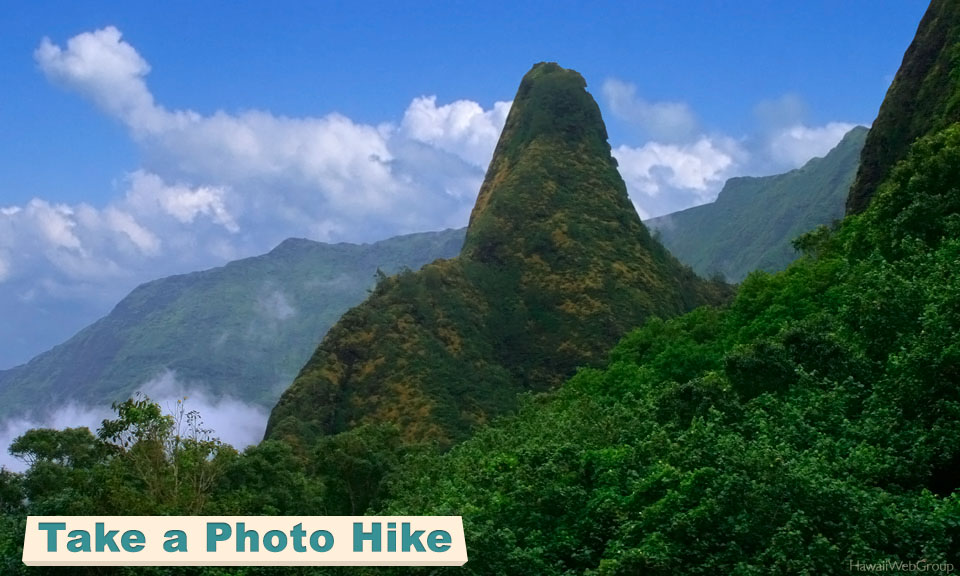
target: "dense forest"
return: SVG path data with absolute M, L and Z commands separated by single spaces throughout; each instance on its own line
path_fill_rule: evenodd
M 483 226 L 479 237 L 469 230 L 462 258 L 382 280 L 368 301 L 335 326 L 293 389 L 297 406 L 286 409 L 265 442 L 240 452 L 215 440 L 186 402 L 170 416 L 146 397 L 126 400 L 100 429 L 32 430 L 9 448 L 31 466 L 24 474 L 0 471 L 0 571 L 4 574 L 254 574 L 374 573 L 361 568 L 145 568 L 28 569 L 19 562 L 27 514 L 446 514 L 463 516 L 470 561 L 462 568 L 396 569 L 396 573 L 653 575 L 682 574 L 850 574 L 854 563 L 922 561 L 929 565 L 960 560 L 960 137 L 960 123 L 915 121 L 910 125 L 930 127 L 888 162 L 880 183 L 858 198 L 869 201 L 833 227 L 820 227 L 793 242 L 803 256 L 780 273 L 752 272 L 729 301 L 679 315 L 640 309 L 643 318 L 600 359 L 586 354 L 573 375 L 552 389 L 558 370 L 531 386 L 517 386 L 517 375 L 546 364 L 538 355 L 508 363 L 486 340 L 452 342 L 469 335 L 488 336 L 469 305 L 447 309 L 452 294 L 508 295 L 512 306 L 544 300 L 526 300 L 512 266 L 537 254 L 545 263 L 564 261 L 537 227 L 498 234 L 521 192 L 503 196 L 499 214 L 486 183 L 470 226 Z M 448 376 L 456 352 L 476 345 L 472 358 L 521 396 L 471 421 L 449 397 L 446 411 L 434 412 L 429 402 L 398 417 L 367 417 L 358 399 L 336 407 L 321 400 L 344 396 L 337 387 L 365 370 L 376 341 L 405 375 L 422 368 L 432 379 Z M 492 163 L 488 182 L 529 189 L 535 169 L 502 170 L 523 164 L 522 146 L 541 152 L 559 139 L 594 162 L 597 128 L 579 116 L 543 115 L 535 105 L 501 139 L 502 164 Z M 910 68 L 912 54 L 957 54 L 960 5 L 934 0 L 880 115 L 949 115 L 958 93 L 923 101 L 943 103 L 919 109 L 904 101 L 901 86 L 924 71 Z M 571 318 L 528 307 L 526 313 L 546 323 L 537 351 L 546 350 L 551 326 L 576 334 Z M 689 282 L 701 299 L 724 298 L 721 284 Z M 553 112 L 571 108 L 552 88 L 536 94 Z M 569 236 L 603 247 L 602 226 L 586 227 L 583 236 L 568 228 Z M 395 328 L 416 336 L 412 356 L 390 337 Z M 926 75 L 925 90 L 948 90 L 941 69 Z M 643 228 L 643 256 L 662 254 Z M 686 273 L 665 254 L 658 262 L 684 279 Z M 366 325 L 386 336 L 350 337 Z M 867 140 L 892 138 L 877 124 Z M 572 93 L 564 73 L 562 97 Z M 376 390 L 344 383 L 344 390 Z M 489 270 L 511 271 L 499 278 Z

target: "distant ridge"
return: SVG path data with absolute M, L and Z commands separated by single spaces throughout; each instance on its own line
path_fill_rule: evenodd
M 791 243 L 794 238 L 820 225 L 828 225 L 843 217 L 845 202 L 857 169 L 859 156 L 868 132 L 866 127 L 855 127 L 825 157 L 813 159 L 799 169 L 773 176 L 730 178 L 714 202 L 645 221 L 675 256 L 703 276 L 721 275 L 730 282 L 739 282 L 755 269 L 770 272 L 782 270 L 798 256 Z
M 0 372 L 0 416 L 35 414 L 72 402 L 106 407 L 142 388 L 145 383 L 171 370 L 179 381 L 215 396 L 228 395 L 243 401 L 270 406 L 310 354 L 323 334 L 346 310 L 366 298 L 379 268 L 391 273 L 406 268 L 417 268 L 434 259 L 456 255 L 462 244 L 464 229 L 406 235 L 371 244 L 326 244 L 303 239 L 287 239 L 265 255 L 231 262 L 220 268 L 164 278 L 143 284 L 131 292 L 109 314 L 66 341 L 23 365 Z

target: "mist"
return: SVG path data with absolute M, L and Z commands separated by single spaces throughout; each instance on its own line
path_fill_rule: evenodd
M 230 396 L 214 397 L 204 390 L 201 382 L 181 382 L 173 371 L 167 371 L 143 384 L 139 390 L 162 407 L 165 414 L 175 414 L 178 399 L 182 401 L 186 412 L 197 411 L 202 421 L 202 428 L 211 429 L 211 435 L 240 450 L 257 443 L 262 439 L 269 413 L 265 407 L 245 402 Z M 23 472 L 27 467 L 25 463 L 9 454 L 8 449 L 14 440 L 28 430 L 35 428 L 52 428 L 57 429 L 86 427 L 95 433 L 104 419 L 115 417 L 115 413 L 107 406 L 88 406 L 75 403 L 68 403 L 56 408 L 43 417 L 27 418 L 11 418 L 0 422 L 0 444 L 3 448 L 0 454 L 0 466 L 12 471 Z

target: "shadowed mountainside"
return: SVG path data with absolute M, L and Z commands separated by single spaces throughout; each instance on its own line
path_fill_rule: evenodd
M 910 147 L 918 137 L 938 131 L 960 120 L 960 4 L 954 0 L 933 0 L 921 21 L 914 39 L 906 51 L 901 65 L 891 84 L 865 143 L 858 172 L 847 201 L 847 214 L 863 212 L 875 194 L 878 186 L 885 178 L 894 165 L 905 158 Z

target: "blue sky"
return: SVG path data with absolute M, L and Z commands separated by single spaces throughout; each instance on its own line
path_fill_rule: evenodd
M 0 368 L 9 367 L 61 341 L 105 312 L 136 284 L 159 276 L 190 271 L 265 252 L 288 235 L 325 240 L 368 241 L 399 233 L 463 225 L 519 79 L 536 61 L 551 60 L 582 72 L 601 107 L 629 190 L 641 215 L 653 216 L 712 200 L 727 177 L 785 171 L 827 151 L 851 125 L 871 123 L 927 4 L 918 0 L 862 1 L 799 2 L 375 2 L 353 3 L 305 2 L 234 3 L 220 2 L 4 2 L 0 31 L 0 312 L 7 320 L 0 328 Z

